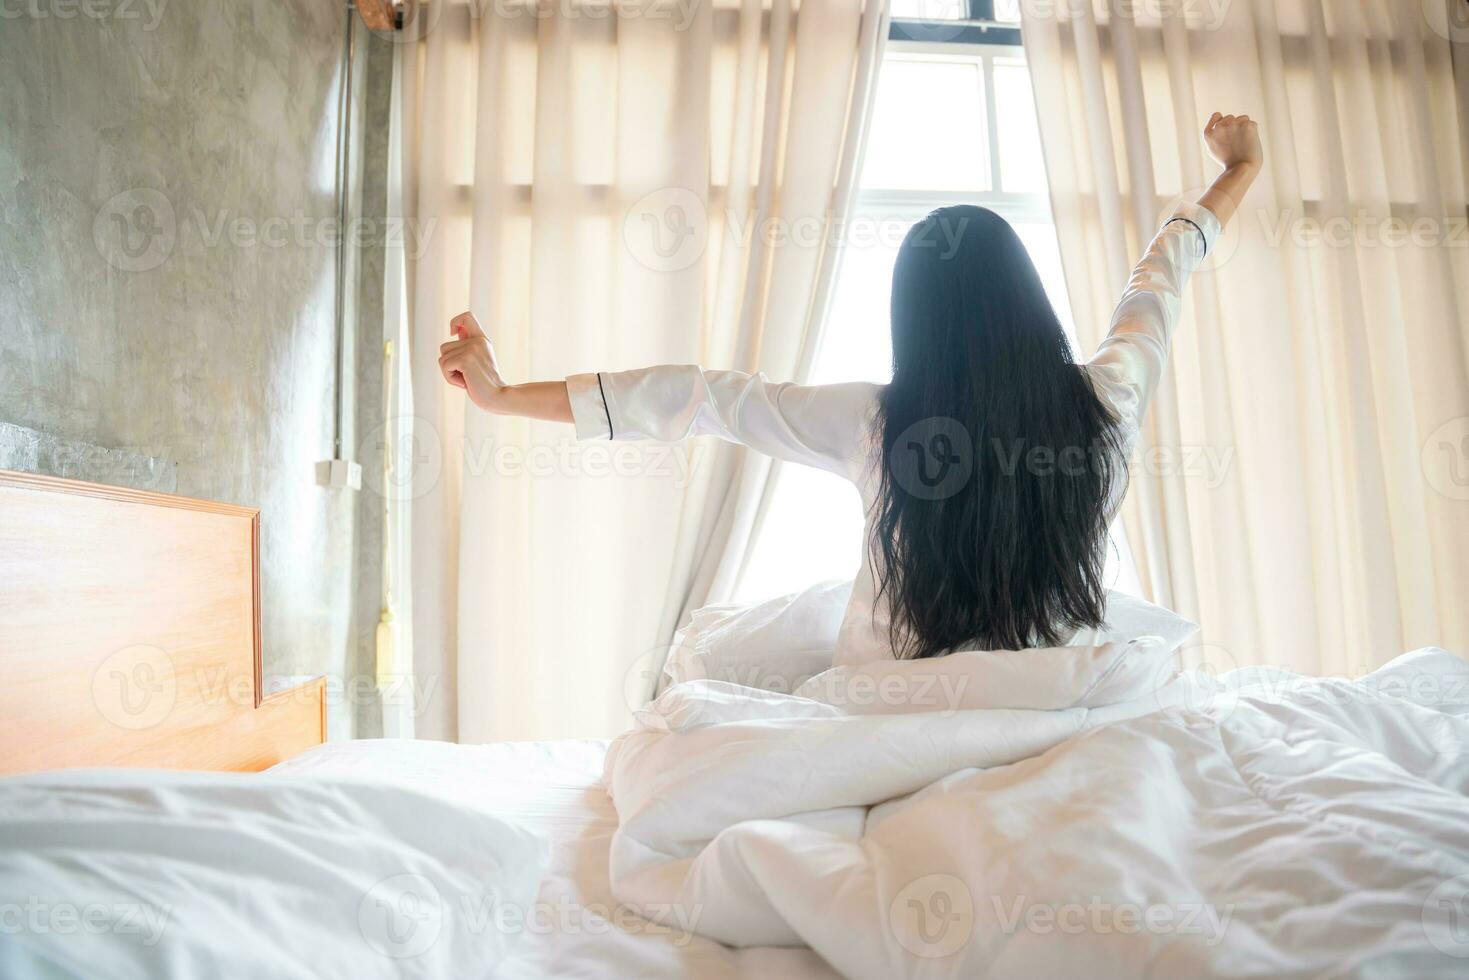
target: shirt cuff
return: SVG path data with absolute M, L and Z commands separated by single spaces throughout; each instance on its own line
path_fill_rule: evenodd
M 1193 227 L 1196 233 L 1196 241 L 1201 241 L 1203 252 L 1197 254 L 1200 261 L 1211 252 L 1222 232 L 1222 227 L 1218 219 L 1208 208 L 1196 203 L 1181 203 L 1164 225 L 1179 221 Z
M 610 409 L 605 397 L 605 392 L 600 373 L 570 375 L 565 379 L 575 427 L 576 438 L 580 440 L 596 439 L 609 440 L 613 438 Z

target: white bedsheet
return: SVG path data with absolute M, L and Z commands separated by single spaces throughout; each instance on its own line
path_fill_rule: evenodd
M 618 816 L 600 780 L 607 742 L 595 740 L 458 745 L 429 741 L 365 740 L 329 743 L 276 767 L 272 772 L 320 776 L 357 773 L 400 782 L 449 797 L 530 828 L 550 844 L 550 862 L 537 899 L 523 925 L 511 922 L 507 928 L 518 937 L 509 954 L 493 971 L 494 980 L 540 980 L 568 978 L 591 980 L 672 980 L 677 977 L 716 980 L 829 980 L 838 976 L 809 949 L 731 949 L 691 931 L 698 919 L 681 920 L 671 912 L 655 923 L 630 914 L 610 893 L 607 858 Z
M 1424 649 L 1357 681 L 1310 679 L 1271 670 L 1239 671 L 1218 682 L 1195 675 L 1166 687 L 1170 709 L 1139 702 L 1096 711 L 965 710 L 853 716 L 798 698 L 700 681 L 674 686 L 639 715 L 639 727 L 612 744 L 607 777 L 622 821 L 612 851 L 612 889 L 624 901 L 702 910 L 698 929 L 729 943 L 807 943 L 849 977 L 1408 977 L 1469 977 L 1469 664 L 1443 651 Z
M 546 864 L 546 845 L 533 834 L 476 808 L 381 779 L 297 778 L 287 775 L 99 769 L 46 773 L 0 780 L 0 977 L 152 980 L 218 977 L 284 980 L 342 977 L 355 980 L 492 976 L 516 935 L 473 928 L 471 917 L 442 914 L 447 903 L 462 901 L 470 911 L 529 908 Z

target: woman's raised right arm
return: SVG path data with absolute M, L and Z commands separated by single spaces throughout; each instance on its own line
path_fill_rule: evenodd
M 464 312 L 453 318 L 450 325 L 455 339 L 442 344 L 439 364 L 443 377 L 452 385 L 465 389 L 472 402 L 484 411 L 550 421 L 573 422 L 573 414 L 566 383 L 562 381 L 509 385 L 502 379 L 491 343 L 471 312 Z
M 711 435 L 746 446 L 777 459 L 806 464 L 849 477 L 861 453 L 863 436 L 874 405 L 875 386 L 861 383 L 810 386 L 771 382 L 761 374 L 704 369 L 696 365 L 662 365 L 630 371 L 572 375 L 567 380 L 510 385 L 501 378 L 491 345 L 471 313 L 463 313 L 450 322 L 457 339 L 441 346 L 440 369 L 448 383 L 465 389 L 476 406 L 491 413 L 574 423 L 578 439 L 678 441 L 694 436 Z

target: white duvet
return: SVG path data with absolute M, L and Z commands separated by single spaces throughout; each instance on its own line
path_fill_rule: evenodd
M 1216 680 L 1194 674 L 1103 708 L 919 710 L 905 704 L 880 714 L 708 680 L 679 683 L 653 702 L 608 753 L 606 776 L 621 821 L 611 854 L 612 887 L 621 901 L 680 910 L 702 933 L 732 945 L 808 944 L 847 977 L 1164 977 L 1469 976 L 1469 664 L 1444 651 L 1426 648 L 1355 681 L 1304 678 L 1273 670 L 1238 671 Z

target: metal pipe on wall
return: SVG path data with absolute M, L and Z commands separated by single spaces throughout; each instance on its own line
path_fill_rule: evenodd
M 335 270 L 335 394 L 333 450 L 334 460 L 346 460 L 343 443 L 345 366 L 344 362 L 346 269 L 348 186 L 350 180 L 352 84 L 355 55 L 355 2 L 348 0 L 344 6 L 344 25 L 342 81 L 338 102 L 338 134 L 336 168 L 336 188 L 338 227 Z

